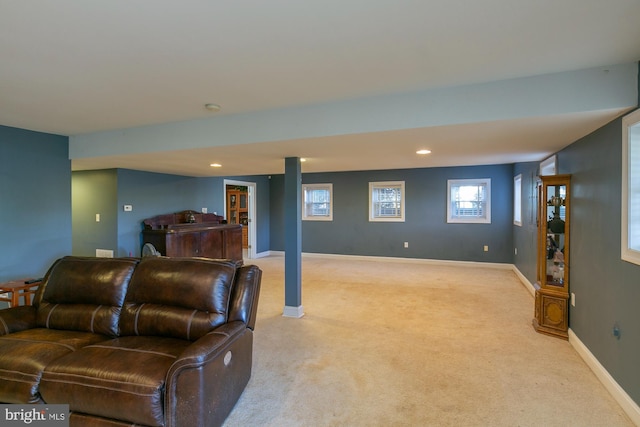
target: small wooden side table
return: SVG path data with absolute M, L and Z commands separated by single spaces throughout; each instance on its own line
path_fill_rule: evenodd
M 10 303 L 10 307 L 15 307 L 19 305 L 20 297 L 24 298 L 25 305 L 31 305 L 31 297 L 35 292 L 41 281 L 37 281 L 33 282 L 33 279 L 22 279 L 1 283 L 0 284 L 0 294 L 9 294 L 9 297 L 0 297 L 0 301 L 6 301 Z M 31 283 L 24 283 L 28 281 Z

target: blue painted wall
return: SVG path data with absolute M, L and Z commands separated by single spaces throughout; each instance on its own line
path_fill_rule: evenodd
M 302 183 L 332 183 L 334 200 L 333 221 L 302 221 L 302 252 L 373 256 L 378 256 L 509 263 L 513 262 L 513 219 L 512 215 L 513 193 L 513 165 L 483 166 L 411 169 L 303 174 Z M 492 210 L 492 224 L 447 224 L 446 219 L 447 179 L 491 178 Z M 368 183 L 372 181 L 405 181 L 406 208 L 405 223 L 368 222 Z M 271 250 L 283 250 L 282 177 L 274 176 L 271 181 L 271 237 Z M 482 251 L 485 245 L 489 246 L 489 252 Z M 403 242 L 408 242 L 409 248 L 403 248 Z
M 8 127 L 0 126 L 0 225 L 2 238 L 0 240 L 0 280 L 8 280 L 28 276 L 41 277 L 56 258 L 71 254 L 71 168 L 68 156 L 68 137 L 61 136 Z
M 270 176 L 269 181 L 270 201 L 269 210 L 270 220 L 269 224 L 270 246 L 270 250 L 277 251 L 284 251 L 285 244 L 284 233 L 284 175 L 282 174 Z
M 117 187 L 117 211 L 118 215 L 117 228 L 117 245 L 116 252 L 118 256 L 140 256 L 142 241 L 141 242 L 142 221 L 147 218 L 162 214 L 170 213 L 188 209 L 199 210 L 204 206 L 213 211 L 222 209 L 214 204 L 215 191 L 221 192 L 221 187 L 210 191 L 201 185 L 198 178 L 138 171 L 119 169 Z M 124 204 L 132 205 L 133 209 L 130 213 L 124 211 Z
M 198 210 L 205 207 L 211 212 L 224 213 L 224 177 L 205 178 L 191 177 L 122 169 L 104 170 L 73 172 L 73 205 L 74 209 L 73 228 L 74 254 L 94 256 L 96 248 L 114 250 L 114 256 L 140 256 L 142 223 L 144 219 L 157 215 L 189 209 Z M 267 251 L 269 244 L 269 193 L 268 177 L 263 176 L 255 177 L 233 177 L 234 180 L 244 180 L 256 183 L 257 210 L 257 251 Z M 101 212 L 101 223 L 95 223 L 95 214 Z M 133 210 L 129 212 L 124 211 L 124 204 L 132 205 Z
M 620 117 L 558 153 L 559 173 L 572 173 L 571 220 L 571 253 L 570 292 L 576 293 L 576 307 L 570 307 L 570 327 L 613 377 L 636 402 L 640 402 L 640 370 L 636 369 L 640 356 L 640 266 L 621 260 L 621 173 L 622 125 Z M 619 325 L 621 332 L 619 341 L 612 333 L 615 322 Z
M 537 245 L 537 182 L 540 162 L 525 163 L 515 164 L 513 175 L 521 175 L 522 179 L 521 183 L 522 187 L 521 199 L 522 205 L 522 226 L 513 225 L 513 246 L 517 251 L 517 255 L 514 250 L 514 264 L 518 269 L 532 284 L 536 282 L 537 278 L 537 259 L 536 255 Z
M 632 399 L 640 403 L 640 372 L 637 368 L 637 361 L 640 357 L 640 311 L 637 306 L 640 299 L 640 266 L 623 261 L 620 256 L 621 238 L 621 208 L 622 122 L 620 117 L 572 144 L 557 154 L 558 173 L 572 174 L 571 215 L 571 253 L 570 292 L 576 294 L 576 306 L 569 308 L 569 323 L 571 329 Z M 535 208 L 535 195 L 525 198 L 524 188 L 535 185 L 538 163 L 514 164 L 514 174 L 523 173 L 523 220 L 528 221 L 521 227 L 514 226 L 514 247 L 519 248 L 514 264 L 533 284 L 536 280 L 536 241 L 535 210 L 531 221 L 526 219 L 524 209 Z M 613 336 L 614 323 L 622 330 L 620 340 Z

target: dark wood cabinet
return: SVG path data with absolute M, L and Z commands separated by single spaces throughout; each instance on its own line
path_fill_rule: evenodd
M 154 221 L 145 220 L 145 228 L 142 232 L 142 244 L 150 243 L 160 255 L 171 257 L 203 257 L 217 259 L 228 259 L 242 264 L 243 259 L 242 242 L 242 226 L 238 224 L 224 224 L 203 222 L 168 224 L 161 224 L 154 226 L 147 226 Z

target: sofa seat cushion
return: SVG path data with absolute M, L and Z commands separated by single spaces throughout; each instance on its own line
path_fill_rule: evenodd
M 46 368 L 42 378 L 40 388 L 43 399 L 48 403 L 70 404 L 70 410 L 110 418 L 118 418 L 127 422 L 153 426 L 164 426 L 164 390 L 166 374 L 176 359 L 191 342 L 169 337 L 129 336 L 114 339 L 84 348 L 50 363 Z
M 43 370 L 51 362 L 63 356 L 73 352 L 87 345 L 107 340 L 107 336 L 86 332 L 57 330 L 42 328 L 35 328 L 0 336 L 0 402 L 21 404 L 42 403 L 39 386 Z

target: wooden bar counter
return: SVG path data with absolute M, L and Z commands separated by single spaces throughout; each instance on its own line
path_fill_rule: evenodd
M 190 223 L 160 224 L 156 223 L 151 226 L 152 221 L 145 221 L 145 228 L 142 232 L 143 245 L 150 242 L 160 255 L 171 257 L 203 257 L 217 259 L 228 259 L 242 264 L 243 260 L 242 239 L 242 226 L 238 224 L 222 224 L 215 222 L 196 222 Z

